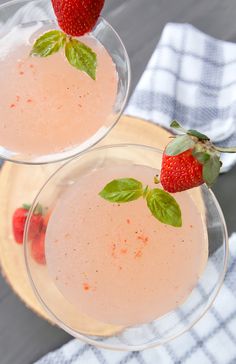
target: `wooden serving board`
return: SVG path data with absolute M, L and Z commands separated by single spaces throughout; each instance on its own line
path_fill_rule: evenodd
M 25 303 L 30 308 L 42 317 L 50 321 L 49 317 L 38 302 L 30 285 L 26 272 L 23 254 L 23 246 L 15 243 L 13 237 L 11 223 L 13 213 L 15 209 L 25 203 L 31 203 L 42 185 L 48 178 L 60 165 L 59 163 L 44 165 L 23 165 L 6 162 L 0 172 L 0 261 L 2 272 L 7 281 L 15 292 Z M 151 123 L 135 118 L 123 116 L 118 123 L 103 141 L 98 145 L 125 143 L 132 143 L 143 144 L 163 149 L 169 140 L 169 133 L 160 127 Z M 82 317 L 83 333 L 109 335 L 113 333 L 118 329 L 111 326 L 102 327 L 98 325 L 98 331 L 93 320 L 85 322 Z

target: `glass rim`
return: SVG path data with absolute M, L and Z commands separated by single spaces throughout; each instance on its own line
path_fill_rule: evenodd
M 43 300 L 34 282 L 28 262 L 27 240 L 29 224 L 30 220 L 38 199 L 42 191 L 46 188 L 48 183 L 65 167 L 69 164 L 74 162 L 82 158 L 88 154 L 95 153 L 95 154 L 100 151 L 108 149 L 121 148 L 136 148 L 145 149 L 159 154 L 163 152 L 160 149 L 150 146 L 132 143 L 125 143 L 121 144 L 116 144 L 104 145 L 84 151 L 73 158 L 67 161 L 56 170 L 53 172 L 40 189 L 33 201 L 27 217 L 24 233 L 24 240 L 23 244 L 24 248 L 24 257 L 27 274 L 32 288 L 37 298 L 41 305 L 55 324 L 74 337 L 86 343 L 100 348 L 113 350 L 116 351 L 138 351 L 157 347 L 165 344 L 175 339 L 190 330 L 208 311 L 212 306 L 223 284 L 227 268 L 229 252 L 229 247 L 227 227 L 222 210 L 212 190 L 203 185 L 199 188 L 207 188 L 206 190 L 212 197 L 216 209 L 219 214 L 223 230 L 224 239 L 223 244 L 223 265 L 215 287 L 208 302 L 195 319 L 182 330 L 175 334 L 157 342 L 148 343 L 140 345 L 133 345 L 130 348 L 128 345 L 122 344 L 118 347 L 114 345 L 96 341 L 88 337 L 89 335 L 80 333 L 77 331 L 70 328 L 55 314 L 52 311 Z M 172 314 L 175 310 L 172 310 L 158 318 L 157 321 Z
M 24 158 L 24 153 L 20 153 L 12 151 L 0 145 L 0 147 L 4 150 L 0 152 L 0 158 L 5 161 L 28 165 L 40 165 L 61 162 L 65 161 L 76 156 L 94 146 L 107 136 L 107 134 L 113 129 L 120 119 L 127 104 L 127 101 L 129 96 L 131 80 L 131 66 L 129 56 L 123 41 L 118 33 L 108 21 L 100 15 L 93 29 L 87 34 L 93 34 L 95 29 L 100 25 L 98 24 L 104 24 L 106 28 L 113 33 L 121 46 L 124 57 L 125 63 L 127 70 L 127 86 L 125 89 L 123 100 L 119 112 L 115 114 L 113 121 L 109 123 L 105 130 L 97 138 L 96 135 L 100 129 L 98 130 L 86 140 L 63 151 L 58 151 L 54 153 L 49 153 L 37 156 L 33 156 L 33 159 L 28 160 Z M 8 7 L 23 3 L 29 3 L 34 0 L 11 0 L 0 5 L 0 17 L 1 15 L 1 11 Z M 53 20 L 54 19 L 48 18 L 46 19 L 42 19 L 37 21 Z M 46 0 L 37 0 L 34 2 L 42 2 Z M 89 144 L 82 147 L 80 147 L 84 144 Z M 118 75 L 118 81 L 119 79 L 119 73 Z M 27 156 L 26 152 L 25 156 Z

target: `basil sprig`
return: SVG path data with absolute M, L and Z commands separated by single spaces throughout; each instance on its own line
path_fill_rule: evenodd
M 142 182 L 139 181 L 133 178 L 122 178 L 111 181 L 107 184 L 99 194 L 103 198 L 108 201 L 114 203 L 125 203 L 133 201 L 138 199 L 142 197 L 146 200 L 147 206 L 151 212 L 154 217 L 162 223 L 170 225 L 176 227 L 182 227 L 182 222 L 181 211 L 179 206 L 176 200 L 167 192 L 161 189 L 157 188 L 151 189 L 147 186 L 143 186 Z
M 94 80 L 96 79 L 97 56 L 96 55 L 91 48 L 86 45 L 78 40 L 67 35 L 59 30 L 53 30 L 45 33 L 36 40 L 31 51 L 30 55 L 35 56 L 43 57 L 47 57 L 55 53 L 64 48 L 65 48 L 65 55 L 69 63 L 74 67 L 86 73 Z

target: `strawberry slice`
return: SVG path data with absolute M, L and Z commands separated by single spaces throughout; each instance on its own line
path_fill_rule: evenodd
M 96 23 L 104 5 L 104 0 L 52 0 L 52 4 L 60 27 L 66 34 L 73 36 L 81 36 L 88 32 L 92 30 Z

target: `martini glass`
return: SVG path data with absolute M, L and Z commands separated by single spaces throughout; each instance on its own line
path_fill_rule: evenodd
M 213 193 L 205 185 L 181 194 L 189 194 L 192 204 L 185 216 L 191 215 L 192 208 L 196 206 L 203 223 L 205 233 L 200 235 L 197 243 L 206 245 L 207 250 L 206 259 L 191 290 L 184 300 L 171 309 L 158 314 L 149 321 L 122 325 L 117 320 L 116 314 L 111 312 L 108 323 L 104 318 L 107 314 L 106 309 L 102 311 L 103 319 L 96 318 L 88 312 L 86 305 L 78 307 L 65 292 L 61 290 L 52 274 L 47 253 L 45 264 L 38 264 L 32 255 L 32 243 L 31 234 L 33 213 L 40 205 L 47 208 L 50 213 L 49 224 L 63 225 L 68 221 L 66 215 L 61 221 L 53 219 L 54 210 L 60 201 L 76 183 L 92 173 L 112 170 L 114 174 L 123 167 L 126 172 L 130 171 L 132 177 L 137 166 L 143 169 L 142 180 L 145 176 L 148 167 L 158 172 L 161 166 L 162 152 L 154 148 L 138 145 L 112 145 L 97 148 L 84 152 L 67 162 L 52 175 L 41 189 L 34 201 L 28 216 L 24 239 L 25 260 L 28 274 L 32 287 L 39 301 L 53 322 L 75 337 L 90 344 L 109 349 L 130 351 L 146 349 L 164 344 L 177 337 L 188 330 L 202 318 L 212 305 L 221 287 L 226 270 L 228 251 L 228 240 L 226 227 L 223 215 L 219 205 Z M 73 231 L 78 229 L 78 237 L 85 237 L 93 231 L 98 231 L 101 224 L 106 224 L 109 217 L 102 209 L 100 215 L 94 220 L 93 224 L 75 225 Z M 112 302 L 111 295 L 119 294 L 120 286 L 115 279 L 112 288 L 103 293 L 107 301 Z M 103 254 L 102 238 L 96 238 L 94 248 L 94 257 Z M 155 299 L 150 290 L 150 303 L 143 308 L 140 314 L 149 313 Z M 115 224 L 108 234 L 117 233 L 117 237 L 124 228 L 124 224 L 118 228 Z M 149 282 L 153 283 L 163 279 L 160 272 L 157 276 L 153 273 Z M 150 257 L 149 264 L 145 264 L 145 270 L 149 269 L 159 254 Z M 81 249 L 80 262 L 87 261 L 90 257 Z M 128 268 L 129 275 L 135 267 L 135 259 L 131 259 Z M 188 278 L 188 271 L 178 282 L 181 287 Z M 191 232 L 187 237 L 183 227 L 182 238 L 189 240 L 191 250 Z M 89 190 L 87 185 L 83 193 L 97 194 L 96 188 Z M 161 232 L 166 226 L 157 227 L 158 232 L 156 245 L 161 237 Z M 135 310 L 141 305 L 142 299 L 137 293 Z M 122 290 L 124 296 L 118 297 L 120 306 L 127 297 Z M 165 256 L 169 261 L 171 270 L 174 264 L 170 256 Z M 101 280 L 105 279 L 112 272 L 108 270 Z M 141 279 L 141 270 L 137 274 L 137 280 Z M 110 203 L 105 201 L 106 208 L 110 208 Z M 79 249 L 80 245 L 76 243 L 73 248 Z M 129 177 L 121 173 L 120 178 Z M 179 234 L 178 230 L 173 230 L 173 234 Z M 149 232 L 150 228 L 148 221 L 146 227 Z M 152 216 L 151 223 L 157 223 Z M 177 245 L 176 255 L 181 247 Z M 96 291 L 94 299 L 98 305 L 100 300 L 96 301 Z M 51 229 L 47 228 L 46 238 Z M 86 218 L 82 211 L 81 219 Z M 106 226 L 114 223 L 109 221 Z M 194 220 L 187 223 L 195 224 Z M 79 285 L 74 290 L 80 290 Z M 84 286 L 85 291 L 90 286 Z M 73 264 L 71 259 L 68 264 Z M 76 204 L 80 204 L 79 198 Z M 185 265 L 183 261 L 179 264 Z M 123 306 L 125 311 L 127 306 Z M 163 294 L 163 303 L 165 298 Z M 62 269 L 58 264 L 58 268 Z
M 105 49 L 111 58 L 115 69 L 114 73 L 117 78 L 117 87 L 113 90 L 114 96 L 110 111 L 106 114 L 102 113 L 101 117 L 96 115 L 102 108 L 106 107 L 106 96 L 112 93 L 108 82 L 103 84 L 103 77 L 96 81 L 90 80 L 87 75 L 79 85 L 74 85 L 73 77 L 71 77 L 71 85 L 65 85 L 76 88 L 73 96 L 77 94 L 77 89 L 82 90 L 74 104 L 86 96 L 87 85 L 90 81 L 90 95 L 93 95 L 93 85 L 100 82 L 96 107 L 92 113 L 88 109 L 93 108 L 88 103 L 86 107 L 88 112 L 86 119 L 84 119 L 83 108 L 78 111 L 78 125 L 76 120 L 74 130 L 70 129 L 69 144 L 63 146 L 58 139 L 69 132 L 66 126 L 69 120 L 65 120 L 59 124 L 55 124 L 55 128 L 50 131 L 50 123 L 57 121 L 70 100 L 66 99 L 63 106 L 64 95 L 61 98 L 60 105 L 55 108 L 55 99 L 53 93 L 49 91 L 45 82 L 43 84 L 44 90 L 40 90 L 43 94 L 40 101 L 45 109 L 41 116 L 41 106 L 37 115 L 39 125 L 43 122 L 46 113 L 51 115 L 40 142 L 34 130 L 31 137 L 26 135 L 27 129 L 16 136 L 12 135 L 16 129 L 24 130 L 18 123 L 14 130 L 9 129 L 9 138 L 14 136 L 15 140 L 6 142 L 8 136 L 0 138 L 0 158 L 14 162 L 30 164 L 40 164 L 60 161 L 74 156 L 96 144 L 114 127 L 121 115 L 127 100 L 130 82 L 130 65 L 128 56 L 123 43 L 119 36 L 109 23 L 104 18 L 100 18 L 89 37 L 99 42 Z M 2 52 L 3 58 L 7 48 L 3 37 L 9 37 L 9 33 L 17 29 L 21 32 L 26 32 L 28 28 L 41 28 L 45 31 L 57 27 L 51 4 L 49 0 L 37 0 L 33 1 L 23 0 L 13 0 L 0 6 L 0 49 L 2 43 Z M 2 133 L 6 133 L 7 115 L 15 111 L 13 122 L 25 111 L 18 107 L 21 95 L 15 95 L 13 89 L 14 101 L 10 102 L 5 121 L 5 107 L 2 99 L 1 112 Z M 35 152 L 29 148 L 25 151 L 27 140 L 33 148 L 36 143 L 44 143 L 47 149 Z M 33 100 L 29 97 L 23 100 L 25 107 L 33 107 Z M 77 141 L 73 138 L 79 123 L 81 128 Z M 30 77 L 20 69 L 16 77 Z M 55 81 L 55 92 L 59 94 L 62 92 L 63 84 L 58 90 Z M 19 86 L 30 91 L 32 84 Z M 11 87 L 11 82 L 5 84 L 5 92 Z M 38 59 L 38 66 L 42 67 L 44 59 Z M 13 42 L 17 39 L 17 30 L 14 31 Z M 58 140 L 58 144 L 56 148 L 51 145 Z M 108 67 L 104 66 L 104 79 Z M 44 135 L 49 135 L 50 139 L 44 139 Z M 21 118 L 27 124 L 27 117 L 25 112 L 25 121 Z M 82 73 L 73 68 L 73 72 Z M 33 65 L 29 65 L 34 72 Z M 55 59 L 55 68 L 58 63 Z M 100 62 L 99 67 L 103 61 L 103 57 Z M 29 121 L 33 118 L 28 116 Z M 72 71 L 73 67 L 68 65 Z M 19 147 L 20 143 L 24 147 Z M 35 104 L 38 102 L 36 97 Z

